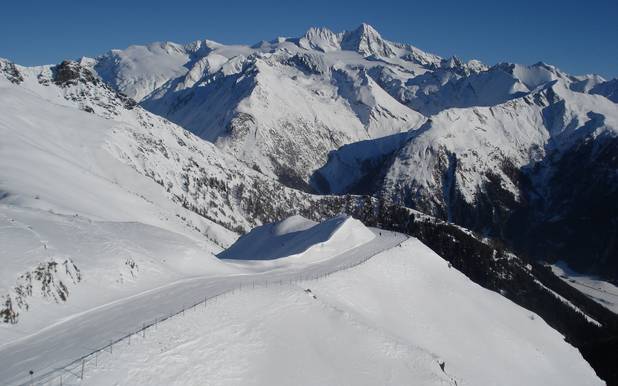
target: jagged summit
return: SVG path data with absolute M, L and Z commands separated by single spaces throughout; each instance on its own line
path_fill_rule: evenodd
M 383 39 L 378 31 L 369 24 L 363 23 L 354 30 L 336 33 L 329 29 L 324 27 L 312 27 L 300 38 L 296 40 L 299 46 L 306 49 L 310 49 L 326 52 L 330 52 L 340 50 L 354 51 L 364 56 L 374 56 L 388 58 L 396 55 L 394 48 L 388 42 Z
M 371 26 L 363 22 L 357 29 L 343 34 L 341 44 L 342 49 L 355 51 L 364 56 L 369 56 L 373 55 L 387 58 L 395 56 L 395 52 L 389 43 L 382 38 L 378 31 Z
M 145 108 L 174 122 L 235 155 L 248 164 L 294 188 L 313 190 L 308 184 L 312 173 L 326 163 L 329 152 L 350 143 L 393 135 L 420 128 L 427 118 L 448 109 L 496 105 L 525 95 L 549 82 L 559 79 L 575 91 L 614 95 L 612 86 L 599 87 L 604 80 L 594 77 L 572 77 L 546 64 L 527 66 L 504 64 L 488 67 L 476 60 L 465 62 L 458 57 L 442 58 L 409 45 L 388 41 L 371 25 L 364 23 L 352 30 L 339 32 L 323 27 L 310 27 L 300 38 L 281 38 L 252 46 L 224 45 L 207 40 L 197 41 L 183 46 L 172 43 L 155 43 L 145 46 L 132 46 L 125 50 L 116 50 L 97 58 L 94 68 L 106 83 L 141 103 Z
M 335 33 L 329 29 L 324 27 L 311 27 L 302 37 L 298 39 L 298 45 L 303 48 L 308 49 L 313 49 L 325 52 L 335 51 L 340 49 L 340 35 Z

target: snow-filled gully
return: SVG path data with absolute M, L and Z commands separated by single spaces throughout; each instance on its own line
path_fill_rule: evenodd
M 265 272 L 215 277 L 196 277 L 182 280 L 73 315 L 36 333 L 0 346 L 0 378 L 3 384 L 10 385 L 49 384 L 62 384 L 62 379 L 68 380 L 80 378 L 89 366 L 94 366 L 99 354 L 104 351 L 113 353 L 113 345 L 120 341 L 129 340 L 136 333 L 146 335 L 148 328 L 156 328 L 160 322 L 174 316 L 181 315 L 187 310 L 199 306 L 207 308 L 209 302 L 216 301 L 217 297 L 240 290 L 250 290 L 256 287 L 279 285 L 292 285 L 300 281 L 315 280 L 360 264 L 379 253 L 397 246 L 407 239 L 406 235 L 380 230 L 373 230 L 376 235 L 371 241 L 326 260 L 303 266 L 294 265 L 284 268 L 276 268 Z

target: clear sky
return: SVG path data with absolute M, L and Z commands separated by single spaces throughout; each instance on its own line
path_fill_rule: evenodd
M 63 59 L 97 55 L 111 49 L 157 41 L 171 41 L 183 43 L 206 38 L 224 43 L 252 44 L 261 40 L 270 40 L 278 36 L 300 36 L 309 26 L 324 26 L 336 31 L 353 29 L 362 22 L 372 24 L 385 39 L 412 44 L 424 50 L 443 56 L 456 55 L 466 60 L 476 58 L 488 64 L 504 61 L 530 64 L 543 60 L 573 74 L 598 73 L 608 78 L 618 76 L 618 0 L 486 0 L 427 0 L 423 1 L 409 0 L 338 1 L 334 0 L 243 1 L 131 0 L 59 0 L 49 1 L 18 0 L 4 2 L 0 7 L 0 56 L 24 65 L 56 63 Z

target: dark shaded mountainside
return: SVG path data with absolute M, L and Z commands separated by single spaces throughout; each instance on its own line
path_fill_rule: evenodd
M 606 110 L 591 111 L 598 100 L 580 101 L 581 96 L 552 83 L 547 87 L 503 105 L 481 109 L 462 109 L 437 115 L 416 131 L 381 139 L 349 144 L 331 153 L 327 164 L 315 172 L 311 180 L 314 187 L 323 193 L 338 194 L 366 194 L 381 197 L 475 231 L 485 236 L 502 241 L 512 250 L 542 261 L 553 262 L 563 260 L 580 272 L 596 275 L 618 283 L 618 138 L 611 115 L 618 114 L 618 105 L 604 101 Z M 489 141 L 472 137 L 472 131 L 511 130 L 510 125 L 521 133 L 506 132 L 508 142 L 499 136 L 488 136 Z M 344 177 L 350 169 L 359 170 L 352 177 Z M 471 121 L 467 126 L 459 124 L 462 120 Z M 339 183 L 343 174 L 344 184 Z
M 377 159 L 365 160 L 359 166 L 365 173 L 345 192 L 351 194 L 368 194 L 378 197 L 387 197 L 410 208 L 416 209 L 461 226 L 502 242 L 516 253 L 547 262 L 565 261 L 577 271 L 597 275 L 615 283 L 618 282 L 618 172 L 618 137 L 603 136 L 598 138 L 588 138 L 566 152 L 533 165 L 528 165 L 519 169 L 507 161 L 502 164 L 503 170 L 515 183 L 520 200 L 515 200 L 512 193 L 504 189 L 501 177 L 490 170 L 486 175 L 486 181 L 481 191 L 476 194 L 473 202 L 467 202 L 460 192 L 456 181 L 445 188 L 444 201 L 435 205 L 413 191 L 392 193 L 382 185 L 384 170 L 395 154 L 384 155 Z M 448 181 L 457 166 L 458 156 L 452 153 L 445 157 L 446 161 L 436 172 L 442 181 Z M 316 185 L 325 193 L 329 193 L 328 185 L 320 184 L 323 179 L 319 171 L 313 177 Z

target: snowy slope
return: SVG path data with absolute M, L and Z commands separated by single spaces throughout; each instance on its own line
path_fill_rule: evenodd
M 602 95 L 606 97 L 616 103 L 618 103 L 618 79 L 614 79 L 595 85 L 590 91 L 590 93 Z
M 476 385 L 583 385 L 602 384 L 576 350 L 564 342 L 563 338 L 532 313 L 514 305 L 499 295 L 480 288 L 415 239 L 410 239 L 398 247 L 387 250 L 360 266 L 317 281 L 307 281 L 299 285 L 244 290 L 196 312 L 169 321 L 131 345 L 115 348 L 113 355 L 101 356 L 98 367 L 86 370 L 86 384 L 250 384 L 254 385 L 313 384 L 371 384 Z
M 387 72 L 377 74 L 378 81 L 391 93 L 398 95 L 405 104 L 426 115 L 434 115 L 449 108 L 459 107 L 460 108 L 476 106 L 493 106 L 530 93 L 538 88 L 554 81 L 559 80 L 566 84 L 571 90 L 583 93 L 590 93 L 595 86 L 602 84 L 605 80 L 597 75 L 573 76 L 565 73 L 553 66 L 541 62 L 527 66 L 519 64 L 501 63 L 488 68 L 476 62 L 462 63 L 458 58 L 453 58 L 448 61 L 443 61 L 440 67 L 433 71 L 417 76 L 404 83 L 396 83 L 391 74 Z
M 558 81 L 533 93 L 495 106 L 445 110 L 435 116 L 423 127 L 412 134 L 405 145 L 395 152 L 383 168 L 376 184 L 381 195 L 427 213 L 493 236 L 506 237 L 509 241 L 519 243 L 529 254 L 544 258 L 543 253 L 570 259 L 588 259 L 588 268 L 598 261 L 611 261 L 611 253 L 603 248 L 611 238 L 616 207 L 610 197 L 615 192 L 618 181 L 614 172 L 616 143 L 618 139 L 618 110 L 615 104 L 603 97 L 571 91 L 563 81 Z M 546 235 L 538 237 L 521 232 L 524 225 L 540 224 Z M 579 248 L 574 238 L 567 237 L 575 243 L 568 248 L 560 248 L 566 241 L 561 235 L 580 233 Z M 583 213 L 598 213 L 588 225 L 579 230 Z M 597 190 L 590 190 L 589 186 L 598 186 Z M 559 231 L 553 229 L 557 225 L 563 228 Z
M 278 188 L 277 184 L 177 126 L 145 111 L 101 82 L 89 69 L 90 63 L 65 62 L 57 66 L 25 68 L 0 60 L 6 70 L 0 76 L 0 129 L 3 139 L 0 149 L 0 217 L 2 225 L 0 236 L 9 245 L 0 252 L 0 260 L 5 268 L 0 274 L 1 322 L 18 323 L 20 327 L 2 325 L 0 334 L 7 337 L 26 333 L 88 307 L 187 276 L 226 272 L 234 269 L 222 265 L 213 255 L 232 243 L 241 231 L 261 221 L 245 210 L 248 201 L 274 190 L 290 206 L 302 207 L 293 191 Z
M 20 324 L 19 328 L 8 325 L 1 326 L 3 336 L 19 335 L 93 305 L 187 276 L 226 272 L 237 269 L 223 266 L 212 254 L 231 244 L 239 234 L 262 222 L 278 220 L 287 213 L 307 213 L 315 218 L 338 213 L 355 200 L 333 199 L 334 206 L 327 205 L 330 198 L 315 197 L 283 187 L 277 182 L 245 166 L 235 158 L 162 118 L 152 115 L 108 87 L 93 73 L 89 62 L 64 62 L 56 66 L 25 68 L 0 60 L 6 70 L 0 75 L 0 132 L 3 138 L 0 154 L 3 167 L 0 173 L 1 240 L 10 240 L 10 248 L 2 249 L 0 256 L 5 267 L 0 276 L 1 322 Z M 272 202 L 264 202 L 263 197 L 272 197 Z
M 201 274 L 196 270 L 194 274 L 103 303 L 94 302 L 86 309 L 33 330 L 25 330 L 12 326 L 19 335 L 5 338 L 0 345 L 0 378 L 7 384 L 21 384 L 28 376 L 28 370 L 34 370 L 39 380 L 53 380 L 66 373 L 62 367 L 89 353 L 136 330 L 136 326 L 167 318 L 194 304 L 203 302 L 207 299 L 209 304 L 217 302 L 220 295 L 232 291 L 237 291 L 241 286 L 245 288 L 296 282 L 307 277 L 321 277 L 357 264 L 384 250 L 394 247 L 405 240 L 406 236 L 397 233 L 376 231 L 377 237 L 337 255 L 333 255 L 331 250 L 322 250 L 320 258 L 313 261 L 305 259 L 293 259 L 292 264 L 274 269 L 262 269 L 247 265 L 240 269 Z M 91 293 L 87 293 L 91 301 L 96 297 Z
M 99 58 L 96 65 L 97 72 L 111 85 L 124 92 L 133 99 L 140 100 L 157 88 L 163 85 L 170 79 L 183 75 L 186 71 L 184 64 L 191 60 L 191 51 L 185 47 L 172 43 L 155 43 L 144 46 L 131 46 L 124 50 L 113 50 Z
M 420 115 L 398 102 L 378 87 L 363 70 L 338 68 L 337 61 L 322 54 L 298 52 L 299 48 L 288 43 L 289 49 L 281 49 L 272 54 L 257 52 L 236 65 L 238 69 L 228 75 L 227 64 L 213 74 L 205 73 L 197 84 L 185 88 L 186 79 L 171 89 L 161 89 L 142 102 L 146 108 L 173 121 L 238 156 L 248 164 L 256 167 L 268 174 L 275 175 L 292 185 L 306 180 L 309 173 L 323 163 L 328 152 L 344 144 L 363 139 L 379 137 L 416 127 L 425 120 Z M 216 50 L 210 55 L 219 55 Z
M 119 132 L 141 131 L 140 126 L 112 119 L 105 119 L 77 108 L 83 101 L 70 102 L 61 95 L 64 90 L 54 85 L 40 86 L 43 90 L 39 96 L 27 84 L 15 85 L 0 77 L 0 132 L 2 136 L 0 182 L 1 262 L 4 267 L 0 276 L 2 322 L 19 323 L 20 329 L 2 323 L 0 334 L 3 338 L 26 333 L 85 308 L 187 276 L 231 271 L 212 255 L 237 237 L 234 233 L 186 209 L 171 200 L 165 189 L 150 178 L 123 163 L 109 150 L 112 144 L 123 145 Z M 119 107 L 106 112 L 128 114 L 131 110 Z

